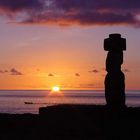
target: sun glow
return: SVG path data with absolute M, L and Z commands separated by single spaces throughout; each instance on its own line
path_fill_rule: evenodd
M 50 91 L 49 96 L 57 96 L 62 97 L 63 95 L 63 91 L 62 93 L 59 86 L 54 86 L 53 88 L 52 86 L 51 93 Z
M 54 86 L 53 88 L 52 86 L 52 91 L 55 92 L 60 92 L 60 87 L 56 86 Z

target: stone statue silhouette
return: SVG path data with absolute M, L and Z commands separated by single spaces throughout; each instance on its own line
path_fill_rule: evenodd
M 108 51 L 106 62 L 106 71 L 108 72 L 105 79 L 105 94 L 107 105 L 108 107 L 117 108 L 121 108 L 125 107 L 125 78 L 124 74 L 121 70 L 121 66 L 123 63 L 123 51 L 126 50 L 126 39 L 123 38 L 122 39 L 120 34 L 110 34 L 108 38 L 104 40 L 104 50 L 107 51 Z

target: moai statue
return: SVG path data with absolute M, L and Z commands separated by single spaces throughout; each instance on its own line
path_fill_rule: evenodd
M 127 50 L 126 49 L 126 39 L 123 38 L 122 39 L 120 34 L 110 34 L 108 38 L 104 40 L 104 50 L 107 51 L 108 51 L 108 53 L 106 61 L 106 71 L 108 72 L 105 79 L 105 94 L 107 105 L 108 107 L 115 108 L 121 108 L 125 107 L 125 78 L 124 74 L 121 70 L 121 66 L 123 63 L 123 51 Z

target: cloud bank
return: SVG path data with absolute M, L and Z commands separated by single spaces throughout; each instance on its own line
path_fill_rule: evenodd
M 92 25 L 128 25 L 140 27 L 140 1 L 138 0 L 0 0 L 0 15 L 9 17 L 13 22 L 25 24 L 34 24 L 59 25 L 63 26 L 78 25 L 83 25 L 87 26 Z

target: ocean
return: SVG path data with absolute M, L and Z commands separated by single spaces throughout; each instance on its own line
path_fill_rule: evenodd
M 105 105 L 105 98 L 104 91 L 100 90 L 96 91 L 97 90 L 65 90 L 58 93 L 54 93 L 47 90 L 11 90 L 13 91 L 6 90 L 2 91 L 1 89 L 0 94 L 0 113 L 21 114 L 25 113 L 29 113 L 38 114 L 38 111 L 39 107 L 44 107 L 59 104 L 88 104 Z M 127 106 L 130 106 L 135 107 L 140 106 L 140 91 L 138 90 L 128 90 L 130 91 L 126 91 L 126 102 Z

